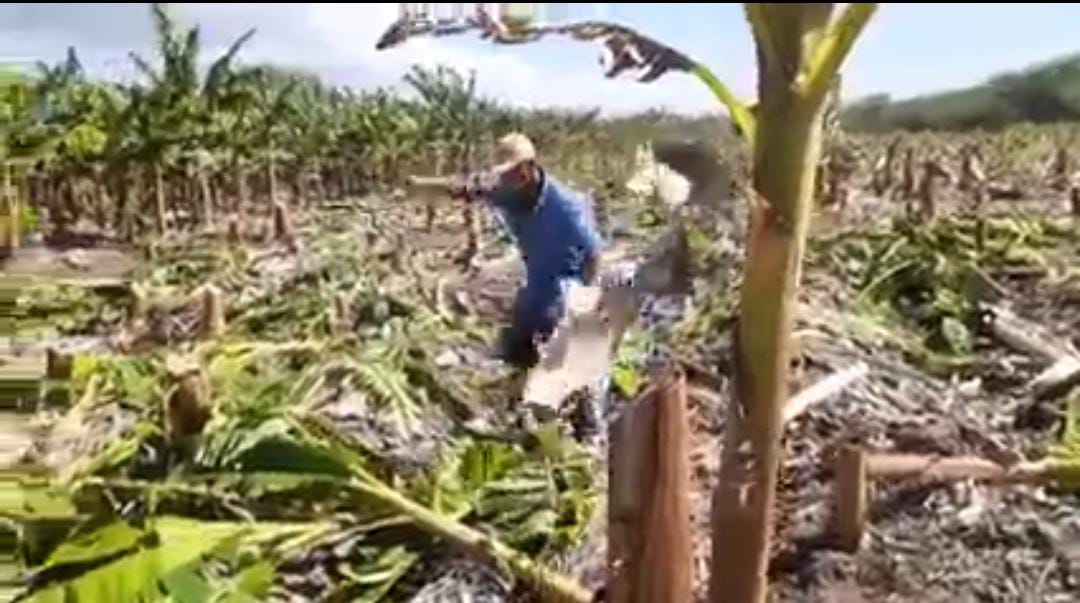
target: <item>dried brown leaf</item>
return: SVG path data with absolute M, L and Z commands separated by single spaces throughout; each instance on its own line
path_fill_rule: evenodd
M 537 41 L 550 34 L 566 36 L 579 41 L 591 41 L 601 43 L 608 53 L 605 76 L 611 79 L 629 71 L 637 71 L 639 81 L 652 82 L 671 70 L 689 72 L 696 66 L 693 60 L 676 50 L 625 26 L 607 22 L 593 21 L 554 26 L 538 26 L 509 29 L 483 12 L 461 23 L 440 23 L 400 20 L 391 25 L 376 44 L 377 51 L 399 46 L 409 38 L 428 35 L 438 37 L 463 33 L 467 31 L 479 31 L 481 39 L 488 39 L 498 44 L 521 44 Z

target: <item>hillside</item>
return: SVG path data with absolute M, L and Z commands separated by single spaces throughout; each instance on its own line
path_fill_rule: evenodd
M 899 129 L 967 130 L 978 128 L 995 129 L 1019 122 L 1044 123 L 1080 119 L 1080 55 L 1071 55 L 1033 66 L 1019 72 L 1000 74 L 977 86 L 895 101 L 887 95 L 874 95 L 852 103 L 844 110 L 842 118 L 845 126 L 853 130 L 876 131 Z

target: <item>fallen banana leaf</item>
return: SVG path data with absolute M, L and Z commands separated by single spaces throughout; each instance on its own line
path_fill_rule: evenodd
M 446 539 L 469 553 L 503 571 L 523 580 L 547 601 L 586 603 L 593 600 L 592 595 L 570 578 L 548 568 L 497 540 L 454 519 L 443 515 L 405 496 L 371 473 L 362 459 L 332 426 L 312 414 L 293 414 L 292 418 L 301 429 L 308 430 L 309 442 L 314 446 L 325 446 L 344 459 L 350 459 L 354 477 L 349 486 L 368 495 L 374 500 L 406 516 L 418 527 L 438 537 Z

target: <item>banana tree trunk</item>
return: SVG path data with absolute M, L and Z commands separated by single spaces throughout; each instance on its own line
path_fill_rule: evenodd
M 63 178 L 62 188 L 61 193 L 58 197 L 57 211 L 54 213 L 53 218 L 55 226 L 55 234 L 60 235 L 62 237 L 70 232 L 70 226 L 78 220 L 78 191 L 77 180 L 74 176 L 69 174 Z
M 3 175 L 2 188 L 0 188 L 0 199 L 3 203 L 2 209 L 4 222 L 3 227 L 4 238 L 0 243 L 0 257 L 8 257 L 19 247 L 20 231 L 20 210 L 17 192 L 14 184 L 13 167 L 6 162 L 3 166 Z
M 310 205 L 311 199 L 309 184 L 309 174 L 305 171 L 301 170 L 297 170 L 297 174 L 294 180 L 293 187 L 298 206 L 306 207 Z
M 159 235 L 165 235 L 167 231 L 166 206 L 166 202 L 165 179 L 162 165 L 159 161 L 154 163 L 154 187 L 156 218 L 156 222 L 157 230 Z
M 883 186 L 882 194 L 891 189 L 893 185 L 894 175 L 894 169 L 896 157 L 897 146 L 895 143 L 888 146 L 886 152 L 883 178 L 882 182 Z
M 435 223 L 437 216 L 437 209 L 436 205 L 437 201 L 432 195 L 427 195 L 425 201 L 425 231 L 429 233 L 433 232 Z M 435 176 L 440 177 L 444 175 L 446 159 L 445 151 L 440 147 L 436 147 L 434 157 L 434 172 Z
M 270 202 L 271 208 L 278 200 L 278 185 L 276 177 L 276 169 L 274 155 L 274 148 L 272 144 L 268 149 L 267 166 L 268 192 L 269 191 Z
M 909 201 L 914 193 L 916 182 L 916 170 L 914 150 L 910 148 L 905 150 L 900 195 L 905 202 Z
M 219 175 L 209 177 L 209 181 L 211 204 L 216 217 L 217 213 L 225 209 L 224 200 L 224 191 L 223 193 L 224 184 L 223 177 Z
M 315 204 L 322 204 L 329 200 L 327 193 L 327 185 L 324 176 L 325 172 L 321 164 L 315 172 L 315 179 L 314 183 L 315 195 L 316 198 L 314 200 Z
M 131 242 L 133 233 L 130 218 L 129 206 L 131 197 L 131 187 L 126 174 L 122 173 L 114 177 L 113 185 L 116 192 L 116 203 L 114 206 L 114 215 L 113 219 L 119 239 L 126 242 Z
M 339 181 L 341 185 L 341 196 L 343 200 L 352 196 L 355 192 L 356 188 L 353 181 L 353 175 L 352 162 L 346 157 L 340 165 Z
M 838 41 L 830 24 L 833 4 L 747 5 L 746 9 L 755 33 L 758 61 L 758 121 L 753 137 L 752 191 L 748 247 L 734 351 L 735 399 L 727 415 L 720 474 L 713 505 L 713 551 L 710 599 L 715 602 L 760 603 L 766 601 L 772 515 L 776 490 L 784 407 L 787 400 L 791 332 L 817 169 L 821 154 L 822 122 L 826 94 L 861 25 L 858 18 L 868 19 L 870 12 L 855 18 L 854 30 L 841 33 L 851 37 Z
M 250 202 L 249 197 L 249 193 L 247 177 L 241 165 L 238 162 L 234 167 L 234 175 L 236 182 L 236 189 L 237 193 L 236 202 L 233 212 L 239 214 L 244 212 L 248 207 Z
M 108 210 L 113 204 L 110 192 L 106 181 L 103 180 L 95 183 L 95 222 L 104 234 L 109 228 L 109 221 Z
M 213 228 L 214 224 L 214 204 L 210 180 L 209 176 L 205 168 L 199 166 L 197 174 L 198 183 L 202 205 L 201 218 L 204 229 L 209 230 Z
M 336 182 L 336 200 L 343 200 L 348 197 L 349 193 L 348 178 L 347 161 L 343 159 L 334 165 L 334 178 Z

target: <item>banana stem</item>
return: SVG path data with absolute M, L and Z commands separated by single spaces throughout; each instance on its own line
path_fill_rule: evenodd
M 354 482 L 353 487 L 374 499 L 408 516 L 417 527 L 453 543 L 480 559 L 503 571 L 507 571 L 536 588 L 543 600 L 552 603 L 588 603 L 593 600 L 593 595 L 571 578 L 548 568 L 490 536 L 432 510 L 416 502 L 368 475 Z

